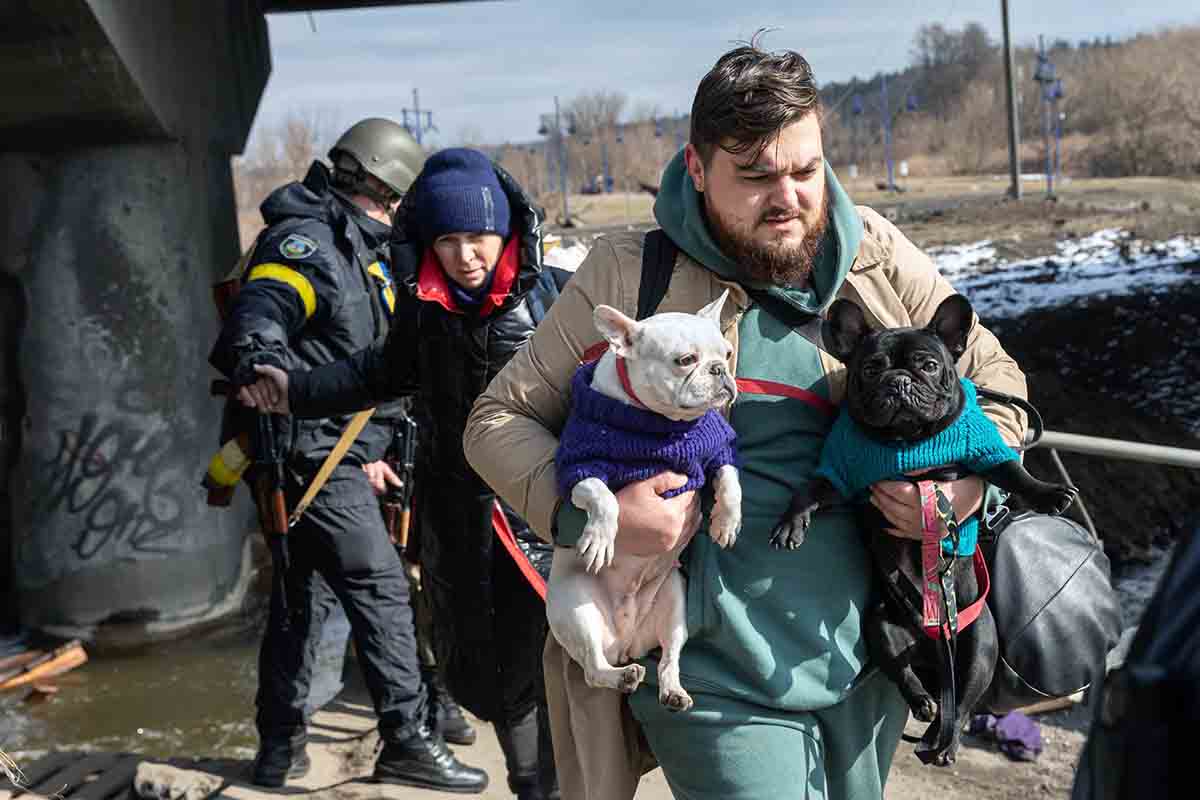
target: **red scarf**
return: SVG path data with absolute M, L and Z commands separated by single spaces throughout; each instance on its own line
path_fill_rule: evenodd
M 454 300 L 448 284 L 449 279 L 437 258 L 432 247 L 426 247 L 418 271 L 417 296 L 420 300 L 437 303 L 452 313 L 465 313 Z M 519 236 L 513 235 L 505 245 L 496 266 L 491 288 L 479 307 L 478 316 L 485 317 L 504 303 L 516 281 L 520 266 L 519 259 Z

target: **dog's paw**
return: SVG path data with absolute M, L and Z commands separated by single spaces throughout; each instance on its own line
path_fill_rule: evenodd
M 774 527 L 770 541 L 770 545 L 777 549 L 787 549 L 792 550 L 797 549 L 804 543 L 811 520 L 811 513 L 806 511 L 783 517 Z
M 1066 512 L 1078 495 L 1078 488 L 1063 484 L 1051 484 L 1044 490 L 1039 492 L 1035 497 L 1031 498 L 1031 504 L 1036 511 L 1047 514 L 1060 515 Z
M 578 556 L 583 562 L 586 569 L 589 573 L 595 574 L 605 567 L 611 564 L 615 551 L 615 541 L 617 533 L 616 525 L 607 525 L 598 520 L 592 520 L 586 524 L 576 546 Z
M 659 694 L 659 698 L 660 704 L 673 712 L 687 711 L 694 705 L 694 701 L 688 693 L 681 688 L 669 689 L 660 687 Z
M 710 522 L 710 536 L 715 543 L 726 549 L 733 546 L 741 529 L 742 524 L 740 511 L 736 509 L 727 510 L 719 507 L 714 508 Z
M 646 672 L 645 668 L 639 664 L 634 663 L 623 668 L 618 688 L 622 693 L 629 694 L 633 693 L 645 678 Z

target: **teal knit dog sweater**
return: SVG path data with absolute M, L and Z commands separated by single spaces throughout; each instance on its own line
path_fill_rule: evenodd
M 964 398 L 963 408 L 954 423 L 933 437 L 915 444 L 880 442 L 868 437 L 852 419 L 844 405 L 824 443 L 817 474 L 829 480 L 846 499 L 863 500 L 870 485 L 882 480 L 907 479 L 907 474 L 946 465 L 959 464 L 975 473 L 985 472 L 1007 461 L 1018 459 L 1018 454 L 1003 441 L 995 425 L 980 409 L 974 384 L 966 379 L 960 379 Z M 979 521 L 973 517 L 960 524 L 959 555 L 969 555 L 974 551 Z

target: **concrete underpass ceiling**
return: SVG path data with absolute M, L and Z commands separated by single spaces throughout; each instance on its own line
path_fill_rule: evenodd
M 45 149 L 152 139 L 190 139 L 207 142 L 229 153 L 241 153 L 270 70 L 269 40 L 264 14 L 464 2 L 469 0 L 155 0 L 0 0 L 0 145 L 0 150 Z
M 336 10 L 373 7 L 392 6 L 438 4 L 453 2 L 468 2 L 476 0 L 344 0 L 340 2 L 336 0 L 262 0 L 263 10 L 268 13 L 281 13 Z
M 85 3 L 70 0 L 60 1 L 17 0 L 0 5 L 0 64 L 5 102 L 0 105 L 0 142 L 42 141 L 69 126 L 108 129 L 114 138 L 162 136 L 164 132 L 129 71 L 122 62 L 94 14 Z

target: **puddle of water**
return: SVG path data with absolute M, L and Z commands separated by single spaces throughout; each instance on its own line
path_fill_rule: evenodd
M 130 751 L 157 757 L 196 754 L 250 759 L 254 753 L 256 735 L 253 723 L 257 672 L 258 630 L 218 637 L 158 644 L 131 653 L 93 656 L 86 665 L 52 680 L 61 691 L 38 703 L 23 702 L 20 690 L 0 696 L 0 750 L 20 754 L 61 748 Z

